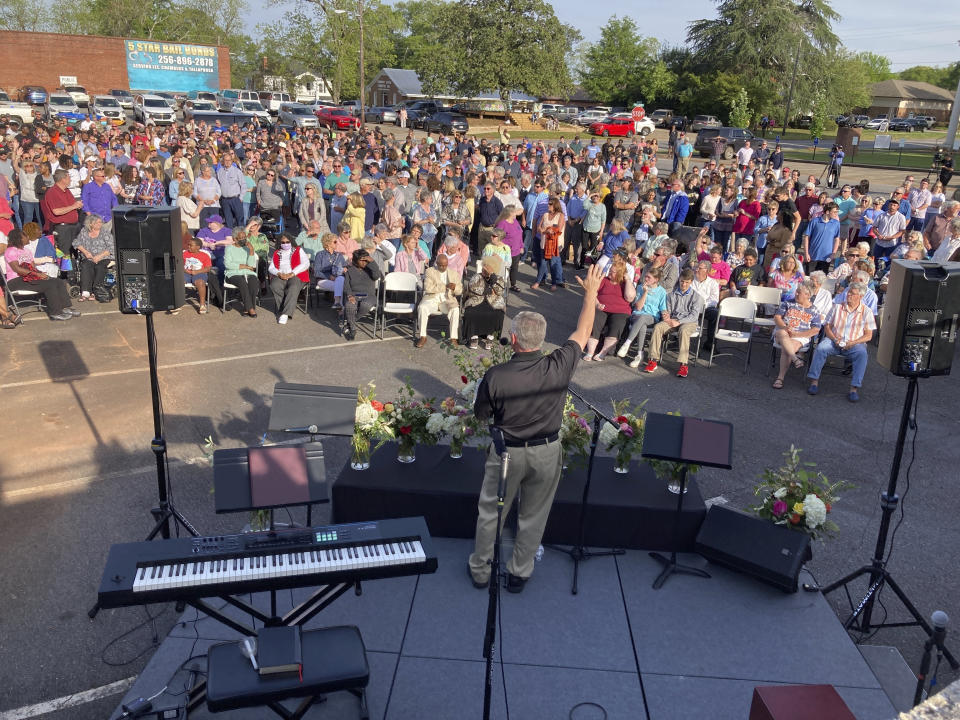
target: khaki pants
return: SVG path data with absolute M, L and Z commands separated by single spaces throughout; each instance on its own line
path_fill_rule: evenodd
M 459 328 L 460 308 L 458 303 L 445 301 L 438 295 L 424 297 L 421 301 L 418 308 L 418 328 L 417 335 L 421 337 L 425 336 L 429 316 L 435 314 L 443 314 L 448 317 L 450 328 L 450 338 L 459 339 Z
M 665 320 L 655 324 L 650 343 L 650 359 L 659 361 L 662 350 L 662 343 L 666 335 L 675 331 L 679 331 L 679 343 L 678 362 L 683 365 L 688 364 L 689 349 L 691 336 L 697 329 L 697 323 L 685 323 L 675 328 L 670 326 Z
M 689 172 L 690 160 L 690 155 L 685 157 L 679 157 L 679 171 L 681 175 L 685 175 Z
M 533 572 L 536 552 L 541 541 L 562 470 L 562 457 L 560 441 L 555 442 L 532 447 L 507 448 L 510 457 L 502 517 L 505 521 L 519 489 L 518 530 L 512 555 L 506 564 L 508 573 L 527 579 Z M 470 571 L 475 580 L 482 583 L 489 579 L 491 570 L 489 563 L 492 559 L 496 532 L 497 508 L 497 494 L 500 472 L 500 457 L 492 446 L 488 451 L 484 478 L 479 499 L 474 553 L 469 558 Z

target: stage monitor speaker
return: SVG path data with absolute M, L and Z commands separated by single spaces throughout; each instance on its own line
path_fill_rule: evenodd
M 695 542 L 695 550 L 710 561 L 736 571 L 744 573 L 786 592 L 796 592 L 798 588 L 798 578 L 800 570 L 808 555 L 810 539 L 806 533 L 790 531 L 767 520 L 719 506 L 713 505 L 708 511 Z
M 119 206 L 113 209 L 113 222 L 117 253 L 117 276 L 119 308 L 122 313 L 141 314 L 175 309 L 183 305 L 185 290 L 183 268 L 180 210 L 175 207 Z
M 960 310 L 960 263 L 941 264 L 917 261 L 896 260 L 891 264 L 889 281 L 882 313 L 882 320 L 877 359 L 879 364 L 899 376 L 924 376 L 949 374 L 953 363 Z

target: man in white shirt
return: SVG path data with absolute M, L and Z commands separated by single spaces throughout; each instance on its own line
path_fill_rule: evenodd
M 701 346 L 703 350 L 709 351 L 713 341 L 714 329 L 718 312 L 719 295 L 720 291 L 718 282 L 708 275 L 712 267 L 710 261 L 703 260 L 698 262 L 692 287 L 704 300 L 704 339 Z
M 745 172 L 753 155 L 754 152 L 750 145 L 750 141 L 745 141 L 744 145 L 737 153 L 737 162 L 741 172 Z
M 418 308 L 418 337 L 415 343 L 416 348 L 422 348 L 426 342 L 426 329 L 429 317 L 433 314 L 445 314 L 449 321 L 451 344 L 458 345 L 460 311 L 459 298 L 462 292 L 462 284 L 459 274 L 449 269 L 447 256 L 438 253 L 434 266 L 426 270 L 424 281 L 424 293 Z
M 932 195 L 929 189 L 929 181 L 925 178 L 920 181 L 920 187 L 910 190 L 908 197 L 908 201 L 911 207 L 911 217 L 910 222 L 907 228 L 908 232 L 912 230 L 922 231 L 924 229 L 926 213 L 932 199 Z
M 960 248 L 960 217 L 955 217 L 950 222 L 948 228 L 949 238 L 945 238 L 934 253 L 932 257 L 933 262 L 942 263 L 947 262 L 952 255 Z

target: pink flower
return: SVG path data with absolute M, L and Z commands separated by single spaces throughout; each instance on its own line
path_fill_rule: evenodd
M 633 438 L 634 434 L 633 430 L 628 423 L 625 422 L 620 425 L 620 432 L 627 436 Z
M 580 427 L 584 429 L 588 429 L 589 427 L 588 423 L 582 418 L 577 417 L 577 423 Z
M 788 508 L 787 503 L 782 500 L 776 500 L 773 504 L 772 511 L 775 516 L 779 516 L 785 513 Z

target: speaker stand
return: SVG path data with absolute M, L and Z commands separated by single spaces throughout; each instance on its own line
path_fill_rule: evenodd
M 903 407 L 894 457 L 886 492 L 881 494 L 881 506 L 882 516 L 873 558 L 870 565 L 861 567 L 822 589 L 825 596 L 843 586 L 849 599 L 849 582 L 869 574 L 870 584 L 864 597 L 855 607 L 851 603 L 852 613 L 844 623 L 844 628 L 848 630 L 852 628 L 867 634 L 872 628 L 877 630 L 887 627 L 906 627 L 919 626 L 932 639 L 934 630 L 920 613 L 902 588 L 895 581 L 886 566 L 886 546 L 890 523 L 900 499 L 896 491 L 905 442 L 906 431 L 910 422 L 918 384 L 918 375 L 911 375 Z M 891 588 L 914 620 L 906 622 L 890 622 L 872 623 L 872 613 L 877 597 L 886 584 Z M 960 669 L 960 665 L 952 654 L 944 648 L 944 655 L 954 670 Z

